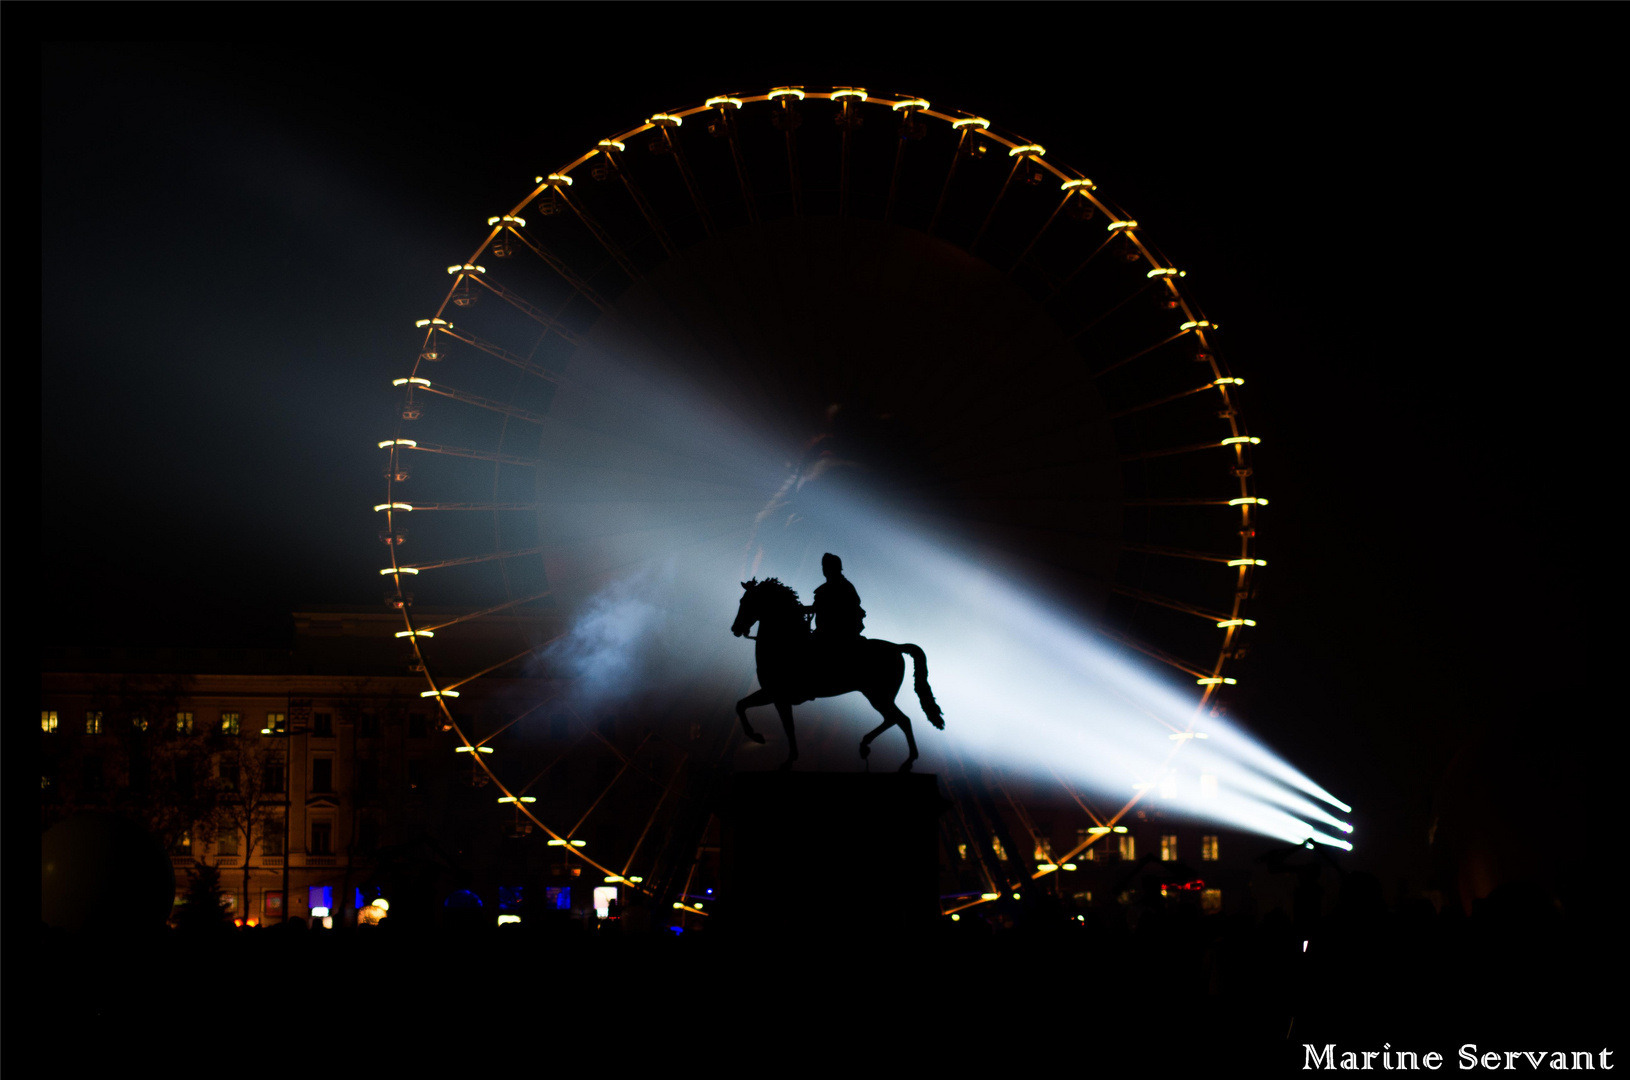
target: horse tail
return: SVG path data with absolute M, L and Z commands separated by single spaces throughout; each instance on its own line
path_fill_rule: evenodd
M 911 656 L 914 666 L 915 689 L 922 708 L 927 718 L 936 729 L 943 730 L 945 725 L 943 715 L 934 697 L 929 684 L 926 656 L 923 650 L 915 644 L 900 644 L 901 653 Z

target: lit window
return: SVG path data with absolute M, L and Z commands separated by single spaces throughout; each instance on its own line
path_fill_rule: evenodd
M 1201 856 L 1203 861 L 1216 861 L 1219 857 L 1219 838 L 1215 835 L 1207 835 L 1202 837 Z
M 550 886 L 545 888 L 546 906 L 560 910 L 569 910 L 571 906 L 571 888 L 567 886 L 556 887 Z
M 1125 861 L 1131 861 L 1136 859 L 1135 838 L 1130 834 L 1125 834 L 1119 837 L 1119 850 L 1120 858 Z
M 172 852 L 177 855 L 188 855 L 191 853 L 192 843 L 190 830 L 182 830 L 176 837 L 172 846 Z
M 265 728 L 270 734 L 279 735 L 287 734 L 287 721 L 286 714 L 279 712 L 267 712 Z
M 1098 861 L 1098 846 L 1096 842 L 1078 853 L 1077 858 L 1084 861 Z M 1078 827 L 1076 831 L 1076 839 L 1078 845 L 1093 839 L 1097 834 L 1093 833 L 1089 827 Z
M 149 725 L 148 721 L 145 716 L 138 715 L 132 717 L 132 725 L 134 730 L 138 732 L 144 732 L 148 729 Z
M 239 766 L 235 760 L 224 760 L 218 764 L 218 774 L 222 790 L 232 792 L 237 791 L 239 786 Z
M 1036 862 L 1050 864 L 1053 862 L 1051 850 L 1051 844 L 1049 840 L 1043 839 L 1035 842 L 1033 857 Z
M 100 711 L 88 711 L 85 715 L 85 734 L 90 735 L 100 735 L 102 730 L 103 713 Z
M 957 848 L 959 859 L 964 861 L 968 858 L 967 847 L 965 843 L 957 844 Z
M 45 733 L 57 733 L 59 720 L 57 711 L 42 711 L 42 731 Z
M 1177 850 L 1177 837 L 1173 835 L 1162 835 L 1161 840 L 1160 856 L 1162 861 L 1176 861 L 1178 857 Z
M 320 918 L 329 914 L 332 909 L 332 886 L 316 886 L 308 888 L 308 908 L 313 915 Z
M 262 825 L 261 832 L 261 846 L 263 855 L 280 858 L 284 855 L 283 844 L 284 839 L 282 823 L 267 822 Z
M 501 911 L 519 910 L 523 905 L 524 886 L 499 886 L 499 906 Z
M 1213 888 L 1202 889 L 1201 898 L 1201 909 L 1204 914 L 1215 914 L 1222 911 L 1222 890 Z
M 1006 861 L 1008 857 L 999 839 L 992 837 L 992 848 L 998 859 L 1002 861 Z
M 175 718 L 176 730 L 178 734 L 189 734 L 193 733 L 194 727 L 194 714 L 191 712 L 177 712 Z
M 333 727 L 332 714 L 327 712 L 321 712 L 313 714 L 313 726 L 312 733 L 314 737 L 325 738 L 333 737 Z
M 229 736 L 239 736 L 241 727 L 241 714 L 237 712 L 222 712 L 221 717 L 220 730 L 222 735 Z
M 332 853 L 332 822 L 314 822 L 311 827 L 311 842 L 310 853 L 316 855 L 328 855 Z
M 262 791 L 269 795 L 283 792 L 285 788 L 285 777 L 283 765 L 279 763 L 270 763 L 263 766 Z
M 236 830 L 230 830 L 220 834 L 217 839 L 217 855 L 225 857 L 236 857 L 239 853 L 239 838 Z
M 1200 793 L 1202 798 L 1215 798 L 1218 793 L 1218 782 L 1215 774 L 1207 773 L 1202 773 L 1200 780 Z
M 618 886 L 596 886 L 593 891 L 593 902 L 596 915 L 600 918 L 608 918 L 610 914 L 610 906 L 618 901 Z
M 333 791 L 333 758 L 322 757 L 313 760 L 312 787 L 313 792 L 325 793 Z

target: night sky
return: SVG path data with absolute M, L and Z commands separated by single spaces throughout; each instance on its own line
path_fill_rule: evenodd
M 1180 266 L 1223 338 L 1254 434 L 1266 558 L 1246 722 L 1287 758 L 1356 807 L 1358 864 L 1419 885 L 1435 793 L 1472 807 L 1504 844 L 1542 849 L 1569 814 L 1595 815 L 1567 736 L 1592 727 L 1587 611 L 1596 509 L 1584 501 L 1611 357 L 1584 337 L 1617 316 L 1602 270 L 1608 114 L 1612 96 L 1581 44 L 1593 32 L 1584 9 L 1455 9 L 1461 24 L 1432 31 L 1398 25 L 1424 12 L 1407 8 L 1192 9 L 1062 8 L 977 8 L 990 33 L 942 36 L 925 19 L 858 8 L 724 8 L 669 37 L 601 47 L 628 8 L 536 8 L 538 26 L 464 49 L 324 43 L 299 51 L 231 45 L 51 45 L 43 55 L 42 637 L 46 646 L 283 645 L 290 611 L 303 604 L 377 605 L 379 452 L 397 401 L 386 386 L 413 359 L 412 326 L 446 291 L 445 267 L 479 243 L 483 218 L 513 206 L 536 174 L 651 113 L 722 92 L 794 82 L 900 90 L 992 117 L 1092 176 Z

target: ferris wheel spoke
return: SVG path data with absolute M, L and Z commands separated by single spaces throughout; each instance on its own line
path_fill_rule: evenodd
M 1095 630 L 1100 634 L 1196 678 L 1207 678 L 1212 674 L 1191 663 L 1176 657 L 1166 651 L 1121 632 L 1102 626 L 1095 626 Z
M 473 681 L 526 657 L 539 650 L 566 636 L 564 632 L 536 645 L 530 645 L 526 648 L 498 662 L 447 686 L 442 687 L 443 693 L 450 690 L 455 690 Z
M 618 876 L 621 877 L 627 875 L 668 798 L 672 794 L 675 784 L 689 759 L 689 754 L 682 754 L 671 777 L 664 787 L 663 792 L 648 818 Z
M 1042 225 L 1003 275 L 1009 278 L 1025 260 L 1049 229 L 1075 193 L 1074 189 L 1067 191 Z
M 1056 297 L 1075 280 L 1078 275 L 1103 251 L 1116 239 L 1115 235 L 1111 234 L 1072 271 L 1050 291 L 1044 302 L 1049 302 Z
M 678 170 L 682 181 L 695 207 L 706 236 L 711 239 L 716 233 L 712 219 L 679 140 L 674 133 L 680 122 L 677 117 L 652 117 L 650 122 L 659 128 L 661 135 Z M 659 124 L 659 118 L 668 121 Z
M 1165 448 L 1122 455 L 1118 459 L 1124 463 L 1216 449 L 1231 449 L 1242 444 L 1239 437 L 1231 437 L 1223 440 L 1215 440 L 1178 447 Z
M 449 327 L 437 328 L 449 336 L 498 359 L 529 374 L 534 375 L 546 381 L 559 384 L 564 378 L 558 373 L 511 352 L 503 347 L 468 332 Z M 570 338 L 566 338 L 574 344 L 579 343 Z
M 604 230 L 596 219 L 566 193 L 563 187 L 557 182 L 553 188 L 558 196 L 577 217 L 607 252 L 633 283 L 642 280 L 642 276 L 619 247 Z
M 490 615 L 533 601 L 543 599 L 552 595 L 552 590 L 545 590 L 524 597 L 514 598 L 499 604 L 450 619 L 446 621 L 421 628 L 421 631 L 437 631 Z
M 567 263 L 539 242 L 524 228 L 511 224 L 507 229 L 552 270 L 553 270 L 587 301 L 602 312 L 612 311 L 610 303 L 591 287 L 584 278 Z
M 488 461 L 521 467 L 537 467 L 540 463 L 539 459 L 519 456 L 492 451 L 481 451 L 467 448 L 446 446 L 432 443 L 417 443 L 413 444 L 401 444 L 403 449 L 410 449 L 420 452 Z
M 1111 591 L 1133 599 L 1190 614 L 1215 623 L 1221 623 L 1231 620 L 1231 615 L 1210 610 L 1175 599 L 1132 587 L 1120 585 L 1111 586 Z
M 795 131 L 802 122 L 802 118 L 794 103 L 803 99 L 803 90 L 791 87 L 782 87 L 770 92 L 769 98 L 773 105 L 778 105 L 777 117 L 773 122 L 783 131 L 785 142 L 789 179 L 789 186 L 794 218 L 802 218 L 804 214 L 801 179 Z
M 1067 337 L 1069 341 L 1075 341 L 1081 338 L 1141 295 L 1154 284 L 1153 280 L 1146 280 L 1141 286 L 1125 298 Z
M 549 331 L 555 333 L 574 346 L 581 344 L 581 337 L 556 319 L 516 293 L 497 282 L 489 280 L 484 274 L 471 275 L 479 283 Z
M 422 572 L 427 570 L 474 564 L 484 562 L 538 554 L 546 549 L 542 545 L 529 548 L 517 549 L 453 558 L 431 563 L 414 564 L 403 569 L 412 569 Z
M 419 512 L 430 511 L 472 511 L 505 512 L 535 511 L 538 507 L 538 503 L 509 503 L 487 502 L 475 503 L 420 503 L 410 504 L 402 503 L 394 504 L 395 509 Z
M 1211 389 L 1220 389 L 1219 383 L 1214 380 L 1191 389 L 1141 403 L 1109 414 L 1108 419 L 1115 420 L 1149 409 L 1174 402 Z
M 633 202 L 638 211 L 667 255 L 671 258 L 678 254 L 678 249 L 666 228 L 660 220 L 640 187 L 627 168 L 619 150 L 602 144 L 602 149 L 610 167 Z
M 970 255 L 975 254 L 979 244 L 985 235 L 1000 205 L 1027 159 L 1024 155 L 1016 156 L 1007 175 L 967 250 Z
M 1241 567 L 1267 565 L 1264 560 L 1203 552 L 1180 548 L 1143 544 L 1128 543 L 1122 545 L 1123 550 L 1133 551 L 1146 554 L 1212 562 Z
M 572 828 L 565 834 L 564 839 L 570 840 L 586 822 L 628 770 L 634 759 L 652 736 L 648 731 L 631 754 L 623 758 L 623 763 L 621 767 Z
M 422 380 L 419 389 L 481 408 L 486 410 L 532 423 L 542 424 L 547 420 L 543 415 L 519 408 L 500 401 L 456 390 L 439 383 L 429 384 L 427 380 Z

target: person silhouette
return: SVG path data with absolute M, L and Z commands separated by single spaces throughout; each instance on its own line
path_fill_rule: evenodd
M 830 655 L 834 648 L 841 648 L 858 640 L 864 627 L 865 612 L 855 587 L 843 576 L 841 558 L 828 552 L 822 559 L 822 568 L 826 581 L 814 591 L 813 604 L 805 609 L 806 613 L 815 615 L 814 639 L 818 648 Z

